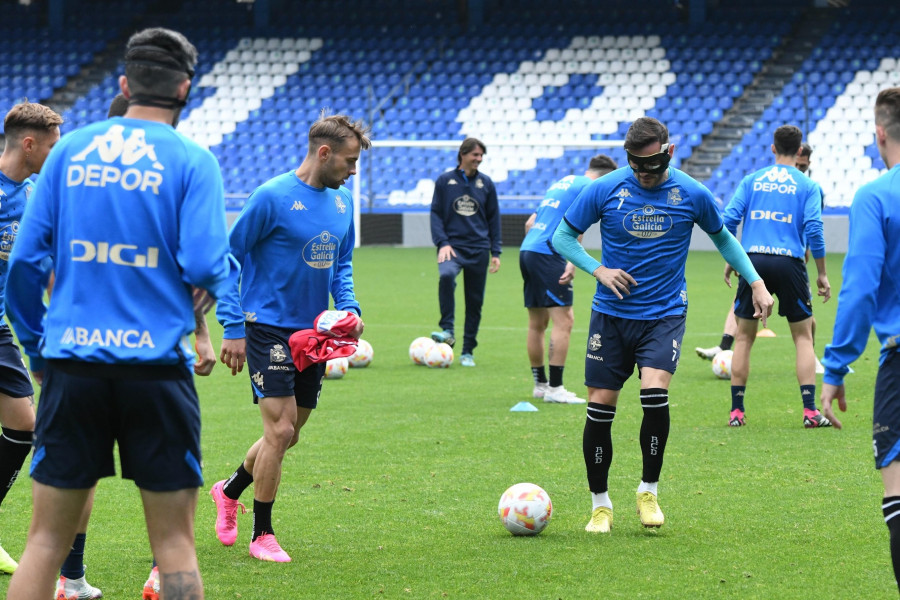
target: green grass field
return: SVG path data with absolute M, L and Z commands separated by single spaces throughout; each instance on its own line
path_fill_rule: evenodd
M 239 543 L 228 549 L 216 541 L 210 485 L 230 474 L 261 431 L 258 409 L 251 403 L 247 373 L 233 377 L 220 364 L 210 378 L 197 378 L 202 405 L 205 485 L 201 492 L 196 525 L 197 547 L 208 599 L 373 598 L 761 598 L 896 598 L 886 530 L 880 512 L 881 484 L 871 456 L 871 414 L 878 345 L 874 338 L 847 381 L 850 403 L 843 430 L 804 430 L 791 341 L 786 322 L 776 316 L 769 325 L 778 337 L 757 340 L 747 396 L 747 428 L 728 429 L 729 384 L 713 377 L 709 363 L 694 356 L 693 347 L 717 344 L 732 292 L 721 282 L 722 262 L 716 253 L 691 253 L 687 269 L 690 305 L 681 364 L 670 389 L 672 427 L 658 496 L 667 522 L 658 532 L 643 530 L 635 513 L 634 496 L 640 475 L 638 382 L 634 376 L 623 389 L 613 433 L 616 451 L 609 482 L 616 515 L 612 535 L 598 536 L 583 532 L 591 509 L 581 450 L 585 407 L 536 403 L 538 413 L 509 412 L 514 403 L 530 399 L 532 383 L 525 349 L 526 319 L 516 249 L 505 252 L 500 273 L 489 277 L 475 369 L 436 370 L 413 366 L 406 354 L 411 339 L 434 330 L 437 320 L 437 273 L 433 250 L 368 247 L 357 250 L 355 261 L 357 291 L 375 357 L 369 368 L 351 370 L 342 380 L 326 381 L 320 405 L 284 462 L 284 474 L 273 517 L 279 541 L 294 559 L 290 564 L 263 564 L 247 556 L 252 514 L 239 515 Z M 87 578 L 111 599 L 138 598 L 151 561 L 137 492 L 132 483 L 109 478 L 100 483 L 86 551 Z M 536 538 L 514 538 L 500 525 L 495 508 L 503 490 L 519 481 L 532 481 L 547 489 L 555 505 L 552 523 Z M 30 481 L 23 475 L 0 509 L 2 545 L 15 557 L 22 555 L 30 514 Z M 593 288 L 588 274 L 576 276 L 575 327 L 566 373 L 567 387 L 583 393 L 583 353 Z M 816 301 L 818 353 L 830 339 L 837 298 L 824 305 Z M 840 255 L 829 258 L 829 275 L 836 294 L 840 287 Z M 241 500 L 252 507 L 250 489 Z M 213 323 L 214 339 L 222 329 Z

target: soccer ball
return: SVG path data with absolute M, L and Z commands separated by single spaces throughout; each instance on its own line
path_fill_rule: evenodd
M 417 365 L 425 365 L 425 352 L 435 344 L 435 341 L 428 337 L 419 337 L 414 339 L 409 348 L 409 358 Z
M 369 365 L 373 357 L 373 349 L 370 343 L 362 339 L 359 339 L 356 352 L 348 358 L 349 366 L 352 367 L 365 367 Z
M 552 516 L 552 503 L 547 492 L 537 485 L 532 483 L 518 483 L 507 489 L 502 495 L 498 507 L 498 514 L 505 528 L 515 536 L 535 536 L 545 529 Z
M 328 379 L 340 379 L 347 373 L 349 366 L 349 360 L 345 357 L 341 357 L 326 361 L 325 377 Z
M 731 371 L 733 351 L 731 350 L 723 350 L 715 355 L 712 361 L 712 371 L 719 379 L 731 379 Z
M 447 343 L 435 343 L 425 352 L 425 364 L 430 367 L 437 368 L 447 368 L 452 364 L 454 356 L 452 348 Z

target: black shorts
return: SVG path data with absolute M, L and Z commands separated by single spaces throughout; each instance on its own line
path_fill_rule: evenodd
M 879 368 L 876 380 L 874 394 L 873 427 L 873 445 L 876 468 L 880 469 L 887 466 L 894 461 L 900 459 L 900 352 L 894 351 L 887 355 Z
M 585 386 L 619 391 L 634 371 L 634 366 L 654 368 L 674 373 L 679 361 L 686 320 L 685 315 L 664 317 L 656 320 L 636 320 L 612 316 L 592 310 L 585 361 Z
M 19 348 L 15 342 L 11 329 L 7 325 L 0 323 L 0 392 L 13 398 L 25 398 L 35 395 L 29 371 L 24 361 Z
M 297 405 L 303 408 L 316 409 L 325 370 L 325 363 L 314 364 L 299 372 L 291 359 L 289 339 L 295 330 L 254 323 L 246 323 L 246 365 L 250 375 L 254 403 L 258 403 L 258 399 L 264 397 L 295 397 Z
M 200 435 L 201 427 L 199 404 L 193 381 L 193 374 L 186 365 L 142 365 L 104 364 L 65 360 L 47 360 L 41 396 L 37 411 L 31 474 L 35 481 L 58 488 L 81 489 L 92 487 L 100 478 L 115 475 L 113 448 L 117 442 L 123 478 L 132 480 L 142 489 L 161 492 L 202 487 Z
M 559 278 L 563 275 L 566 265 L 566 260 L 558 255 L 546 254 L 530 251 L 522 251 L 519 256 L 520 268 L 524 283 L 524 305 L 528 308 L 546 308 L 560 306 L 573 306 L 573 284 L 560 285 Z
M 806 266 L 801 259 L 785 256 L 753 253 L 748 255 L 757 272 L 763 280 L 770 294 L 778 298 L 778 314 L 791 322 L 799 322 L 812 316 L 811 294 Z M 752 299 L 752 289 L 742 276 L 737 289 L 734 315 L 744 319 L 753 319 L 754 309 Z

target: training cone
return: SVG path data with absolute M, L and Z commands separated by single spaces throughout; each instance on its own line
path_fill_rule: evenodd
M 535 412 L 539 409 L 529 402 L 524 401 L 516 404 L 509 410 L 512 412 Z
M 776 335 L 772 330 L 767 328 L 763 328 L 757 333 L 757 337 L 776 337 Z

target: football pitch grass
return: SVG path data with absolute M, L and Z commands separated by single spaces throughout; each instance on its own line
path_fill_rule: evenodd
M 585 533 L 591 507 L 581 449 L 585 406 L 536 404 L 539 412 L 509 412 L 518 401 L 531 401 L 532 382 L 525 347 L 527 317 L 522 301 L 516 248 L 505 251 L 500 273 L 489 276 L 475 369 L 414 367 L 406 354 L 410 341 L 437 328 L 437 271 L 433 249 L 366 247 L 355 252 L 355 281 L 375 359 L 367 369 L 353 369 L 341 380 L 326 381 L 319 406 L 287 456 L 272 521 L 279 541 L 294 559 L 290 564 L 262 563 L 247 556 L 252 522 L 252 488 L 242 498 L 249 512 L 238 516 L 239 536 L 235 547 L 223 547 L 215 537 L 210 485 L 232 473 L 261 431 L 258 409 L 251 403 L 247 371 L 234 378 L 220 363 L 209 378 L 196 378 L 202 406 L 204 475 L 196 521 L 197 548 L 207 599 L 379 598 L 896 598 L 886 530 L 880 511 L 881 482 L 873 467 L 871 432 L 872 393 L 878 357 L 875 337 L 847 380 L 850 409 L 842 418 L 845 429 L 804 430 L 788 324 L 776 315 L 769 326 L 778 336 L 758 339 L 752 358 L 745 428 L 728 429 L 729 383 L 714 378 L 709 363 L 696 357 L 693 347 L 716 345 L 732 294 L 722 282 L 722 260 L 716 253 L 692 252 L 687 265 L 689 311 L 681 361 L 670 390 L 672 426 L 658 494 L 667 522 L 659 531 L 642 529 L 635 511 L 635 493 L 642 470 L 638 438 L 641 416 L 636 375 L 623 388 L 613 432 L 615 455 L 609 480 L 615 520 L 609 536 Z M 138 598 L 151 561 L 137 491 L 131 483 L 111 477 L 100 482 L 86 550 L 87 578 L 111 599 Z M 535 538 L 512 538 L 497 519 L 497 501 L 509 484 L 531 481 L 547 489 L 555 508 L 548 529 Z M 30 479 L 24 473 L 0 509 L 0 541 L 13 557 L 21 557 L 31 513 Z M 593 283 L 588 274 L 576 274 L 575 325 L 565 374 L 566 386 L 583 396 L 583 360 Z M 831 256 L 827 266 L 836 297 L 824 305 L 815 299 L 818 355 L 831 337 L 843 256 Z M 463 323 L 462 290 L 458 289 L 457 323 Z M 218 349 L 221 327 L 212 322 L 213 338 Z M 0 591 L 5 592 L 9 577 L 1 577 Z

